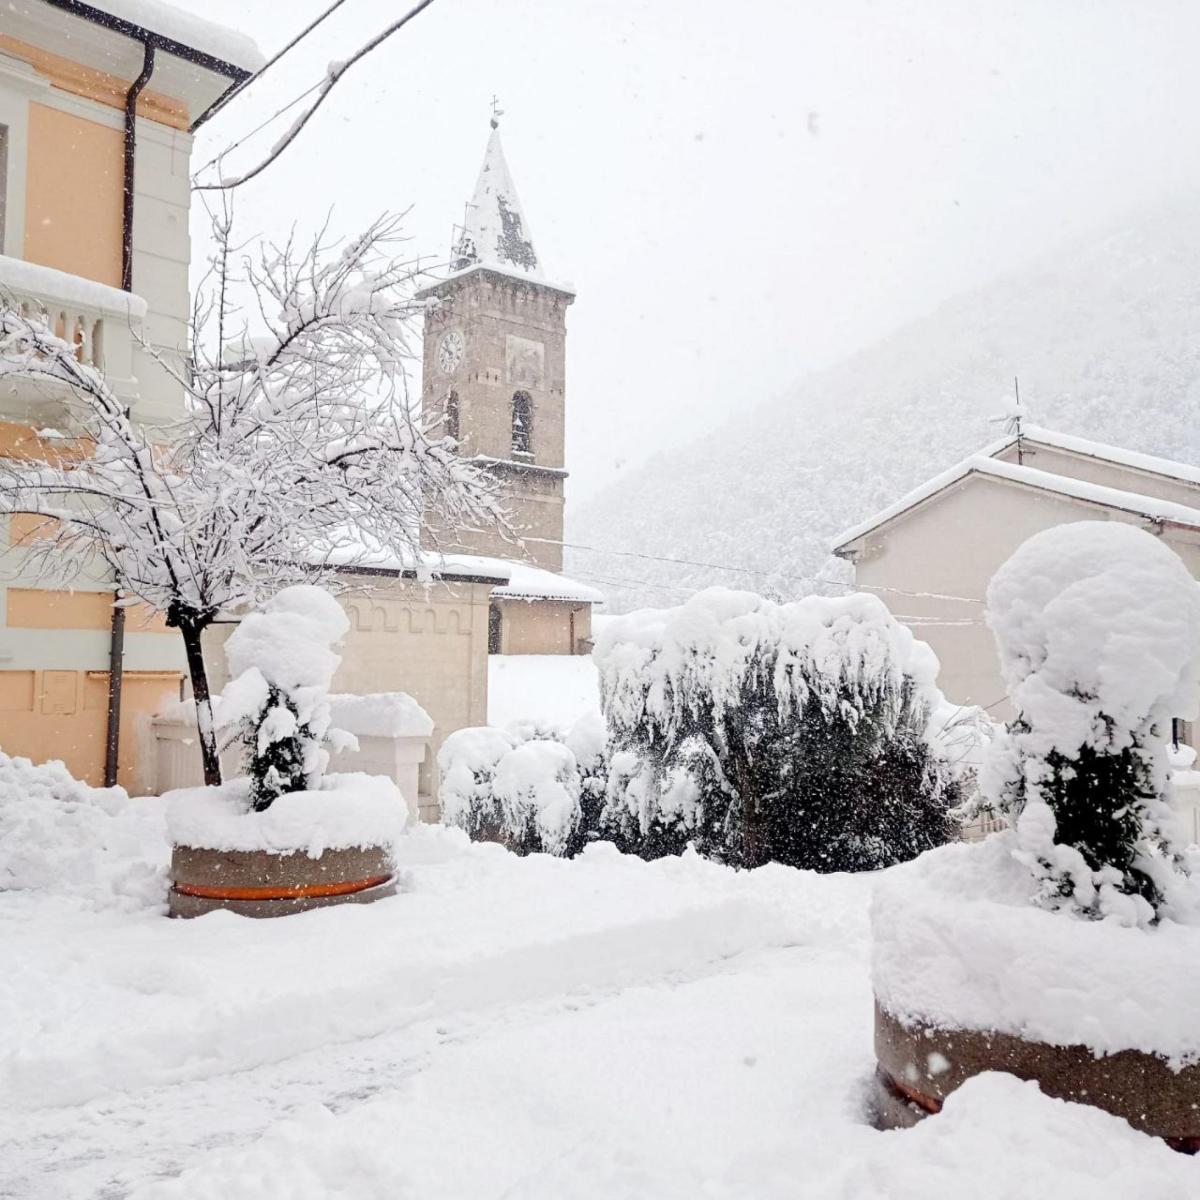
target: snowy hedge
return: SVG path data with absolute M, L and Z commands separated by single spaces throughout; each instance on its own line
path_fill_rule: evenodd
M 1151 924 L 1181 890 L 1186 872 L 1177 820 L 1166 799 L 1169 769 L 1166 745 L 1173 717 L 1194 717 L 1200 692 L 1200 590 L 1179 557 L 1155 537 L 1135 527 L 1115 522 L 1080 522 L 1047 530 L 1026 541 L 995 575 L 988 589 L 988 610 L 1009 692 L 1018 714 L 992 748 L 984 774 L 985 791 L 1016 823 L 1018 854 L 1037 880 L 1037 900 L 1043 905 L 1135 925 Z
M 737 865 L 753 866 L 771 860 L 823 871 L 871 869 L 904 860 L 954 837 L 959 788 L 945 755 L 930 732 L 931 715 L 943 707 L 934 656 L 872 596 L 814 597 L 780 605 L 749 593 L 713 588 L 697 594 L 679 608 L 640 611 L 607 622 L 594 650 L 611 743 L 604 825 L 624 847 L 649 857 L 681 851 L 690 841 L 701 851 Z
M 450 735 L 437 755 L 442 778 L 439 793 L 444 823 L 464 829 L 473 839 L 501 841 L 516 853 L 546 853 L 567 857 L 581 849 L 591 823 L 598 819 L 604 792 L 605 766 L 603 723 L 594 718 L 583 718 L 565 737 L 539 723 L 517 723 L 504 730 L 492 727 L 465 728 Z

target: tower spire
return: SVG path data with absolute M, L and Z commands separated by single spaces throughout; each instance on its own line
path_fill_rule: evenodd
M 503 151 L 498 128 L 503 110 L 499 108 L 498 97 L 492 96 L 491 131 L 471 202 L 468 206 L 461 233 L 452 249 L 451 260 L 453 270 L 461 270 L 475 264 L 489 264 L 537 278 L 540 273 L 540 265 Z

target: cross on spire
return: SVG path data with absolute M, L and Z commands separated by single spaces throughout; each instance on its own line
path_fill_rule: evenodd
M 498 96 L 494 94 L 491 100 L 491 105 L 492 115 L 490 119 L 490 125 L 492 129 L 497 129 L 499 124 L 499 117 L 503 115 L 503 111 L 499 106 Z

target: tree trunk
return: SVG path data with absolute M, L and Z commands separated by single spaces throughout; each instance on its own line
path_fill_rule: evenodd
M 222 781 L 210 693 L 202 647 L 202 632 L 209 622 L 193 615 L 182 615 L 177 622 L 183 639 L 196 709 L 197 726 L 202 756 L 204 780 L 206 786 L 219 786 Z

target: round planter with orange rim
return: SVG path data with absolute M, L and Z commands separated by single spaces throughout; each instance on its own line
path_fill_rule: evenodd
M 390 850 L 378 846 L 330 849 L 313 858 L 301 851 L 229 850 L 175 845 L 172 854 L 169 912 L 173 917 L 194 917 L 222 908 L 250 917 L 274 917 L 337 904 L 366 903 L 395 894 L 396 886 Z
M 1134 1128 L 1167 1141 L 1173 1148 L 1188 1153 L 1200 1152 L 1200 1064 L 1174 1069 L 1164 1058 L 1133 1049 L 1100 1056 L 1084 1045 L 1058 1046 L 1003 1033 L 935 1027 L 920 1023 L 905 1023 L 876 1003 L 875 1028 L 877 1124 L 885 1128 L 904 1128 L 940 1111 L 946 1097 L 973 1076 L 986 1071 L 1002 1071 L 1037 1083 L 1044 1093 L 1055 1098 L 1093 1105 L 1128 1121 Z
M 249 808 L 247 780 L 238 778 L 218 787 L 186 789 L 170 793 L 167 799 L 167 830 L 173 847 L 169 915 L 192 918 L 221 908 L 250 917 L 274 917 L 337 904 L 364 904 L 396 893 L 392 852 L 406 825 L 408 810 L 403 796 L 390 778 L 360 774 L 326 775 L 317 789 L 283 794 L 262 812 Z
M 1200 1020 L 1195 1013 L 1200 984 L 1200 898 L 1184 880 L 1175 906 L 1152 928 L 1049 910 L 1034 903 L 1035 885 L 1013 834 L 1005 830 L 978 844 L 945 846 L 881 875 L 871 900 L 872 972 L 875 998 L 876 1122 L 886 1128 L 905 1127 L 940 1111 L 945 1098 L 973 1076 L 995 1070 L 1033 1081 L 1050 1097 L 1098 1107 L 1185 1152 L 1200 1151 Z

